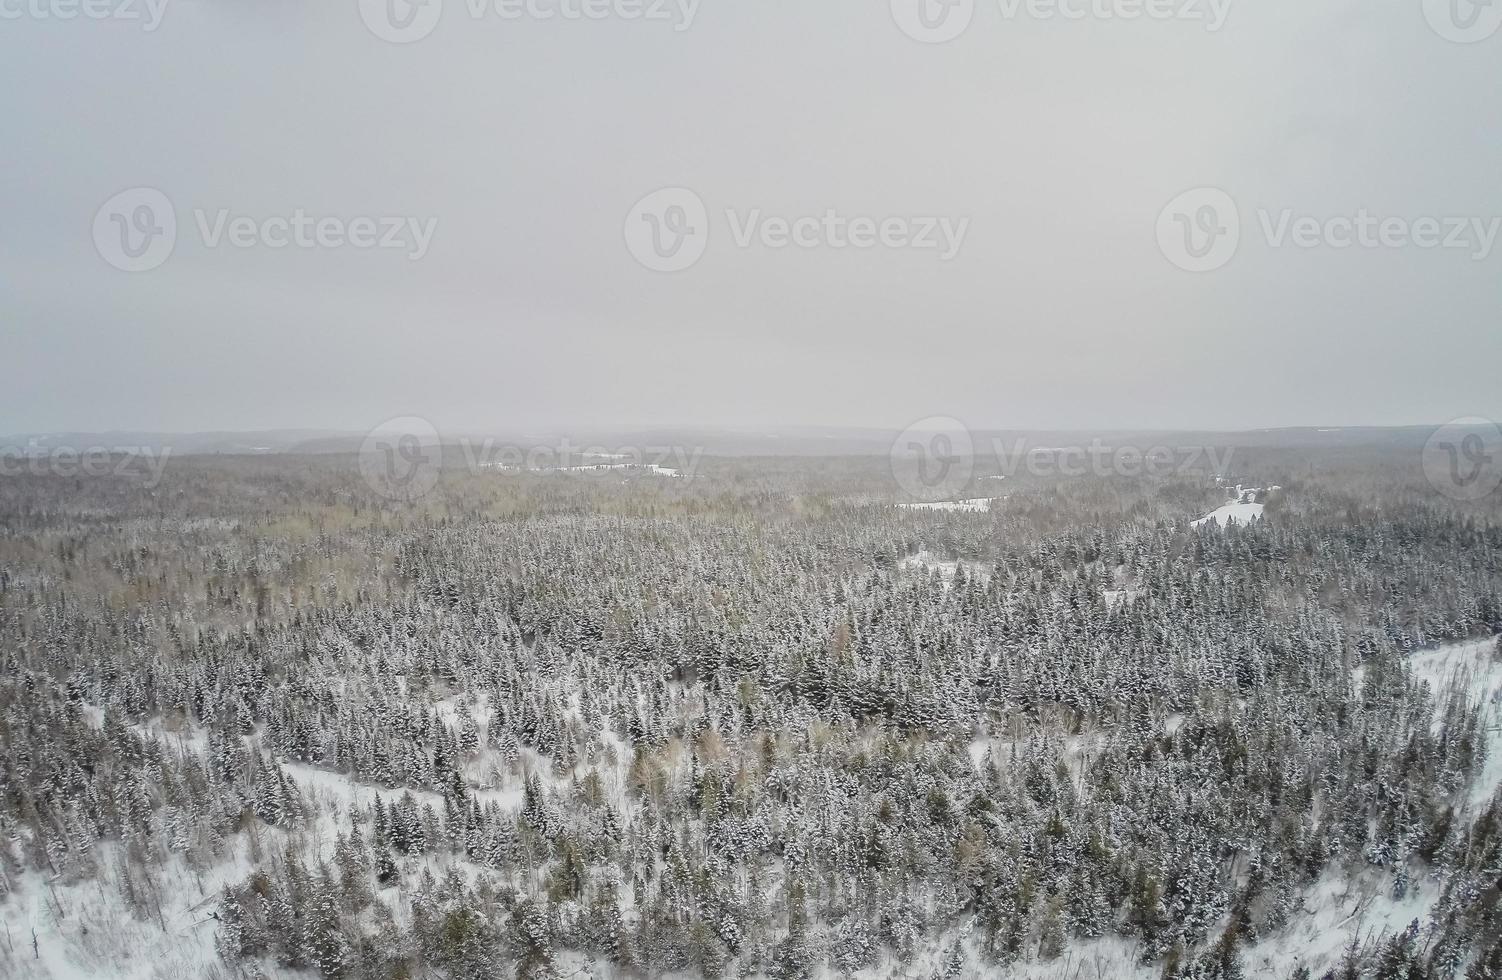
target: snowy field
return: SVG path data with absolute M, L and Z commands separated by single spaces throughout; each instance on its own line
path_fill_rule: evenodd
M 480 469 L 547 474 L 568 474 L 619 471 L 669 477 L 682 477 L 680 469 L 649 463 L 626 461 L 630 458 L 624 454 L 589 454 L 582 463 L 570 466 L 539 466 L 527 467 L 501 461 L 484 461 L 477 464 Z
M 1440 894 L 1441 883 L 1433 878 L 1419 878 L 1411 882 L 1402 900 L 1392 896 L 1392 874 L 1372 871 L 1352 878 L 1338 873 L 1327 873 L 1305 894 L 1303 911 L 1283 933 L 1248 946 L 1241 954 L 1247 977 L 1288 978 L 1300 967 L 1306 967 L 1316 979 L 1337 966 L 1352 940 L 1359 937 L 1362 942 L 1392 938 L 1417 919 L 1422 926 Z
M 232 856 L 210 869 L 192 869 L 180 858 L 157 870 L 153 880 L 125 882 L 118 857 L 119 843 L 100 844 L 96 855 L 104 870 L 104 881 L 77 885 L 60 884 L 35 871 L 21 876 L 4 908 L 4 946 L 0 948 L 0 976 L 20 980 L 209 980 L 230 975 L 221 966 L 214 945 L 215 923 L 212 914 L 224 886 L 239 882 L 286 837 L 279 832 L 262 828 L 259 848 L 244 834 L 226 842 Z M 144 919 L 133 915 L 121 897 L 128 888 L 141 894 L 149 913 Z
M 1197 528 L 1212 522 L 1223 529 L 1233 523 L 1240 524 L 1249 524 L 1263 516 L 1264 505 L 1260 503 L 1237 503 L 1233 502 L 1222 506 L 1204 517 L 1193 522 L 1191 526 Z
M 896 504 L 899 509 L 972 513 L 982 513 L 989 512 L 994 501 L 1005 499 L 1000 497 L 990 497 L 948 501 L 907 503 Z
M 1280 490 L 1278 486 L 1267 488 L 1245 488 L 1238 485 L 1231 500 L 1211 513 L 1191 523 L 1191 527 L 1197 528 L 1212 522 L 1220 528 L 1225 528 L 1232 524 L 1248 525 L 1262 518 L 1265 506 L 1259 499 L 1267 494 Z
M 655 464 L 615 463 L 603 463 L 601 464 L 589 464 L 560 468 L 554 471 L 560 473 L 603 472 L 616 470 L 670 477 L 679 477 L 681 474 L 679 470 Z

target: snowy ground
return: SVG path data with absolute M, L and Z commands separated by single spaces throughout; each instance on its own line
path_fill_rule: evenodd
M 1481 706 L 1481 727 L 1486 740 L 1486 757 L 1481 771 L 1473 783 L 1465 807 L 1473 811 L 1485 805 L 1502 783 L 1502 662 L 1495 657 L 1498 637 L 1483 640 L 1455 643 L 1417 652 L 1409 658 L 1409 666 L 1414 682 L 1428 684 L 1436 711 L 1435 726 L 1441 724 L 1440 714 L 1449 691 L 1457 690 L 1466 696 L 1468 703 Z M 1353 683 L 1360 685 L 1365 668 L 1359 667 L 1352 671 Z
M 989 512 L 993 502 L 1005 498 L 999 497 L 988 497 L 949 501 L 906 503 L 901 503 L 896 506 L 901 509 L 977 513 Z
M 1212 522 L 1223 529 L 1233 523 L 1246 525 L 1263 517 L 1264 504 L 1258 501 L 1267 494 L 1281 490 L 1277 485 L 1267 488 L 1254 487 L 1250 488 L 1237 485 L 1231 500 L 1203 518 L 1192 522 L 1191 526 L 1196 528 Z
M 1158 980 L 1163 973 L 1160 966 L 1143 966 L 1138 963 L 1139 953 L 1137 943 L 1115 937 L 1073 942 L 1057 960 L 1044 963 L 1027 962 L 1015 964 L 1005 976 L 1010 980 Z M 1258 976 L 1254 972 L 1247 976 Z
M 1481 773 L 1473 783 L 1467 805 L 1472 811 L 1484 806 L 1502 783 L 1502 663 L 1494 655 L 1498 641 L 1494 638 L 1481 641 L 1453 644 L 1414 654 L 1409 662 L 1414 681 L 1428 683 L 1438 711 L 1447 692 L 1453 688 L 1462 690 L 1470 703 L 1481 706 L 1481 725 L 1486 737 L 1487 752 Z
M 1290 977 L 1299 966 L 1307 966 L 1315 978 L 1336 966 L 1354 937 L 1365 943 L 1395 936 L 1416 918 L 1422 926 L 1440 893 L 1440 884 L 1432 879 L 1414 879 L 1402 900 L 1392 897 L 1392 874 L 1375 872 L 1353 879 L 1339 873 L 1326 873 L 1304 897 L 1304 914 L 1295 916 L 1289 926 L 1278 935 L 1249 946 L 1242 953 L 1247 977 Z
M 992 569 L 986 563 L 970 560 L 962 560 L 950 561 L 942 560 L 928 551 L 922 551 L 901 560 L 899 564 L 901 568 L 927 575 L 937 571 L 946 584 L 952 583 L 961 567 L 965 569 L 968 576 L 978 577 L 983 581 L 989 581 Z
M 677 477 L 681 475 L 679 470 L 654 464 L 616 463 L 607 464 L 592 464 L 559 468 L 556 472 L 564 473 L 595 472 L 618 470 L 635 471 L 655 475 L 671 477 Z
M 214 944 L 215 924 L 210 915 L 225 884 L 242 881 L 252 868 L 249 837 L 238 835 L 225 844 L 232 851 L 225 861 L 210 869 L 194 870 L 179 858 L 157 871 L 155 887 L 136 886 L 150 893 L 150 915 L 144 919 L 133 916 L 124 901 L 116 863 L 117 845 L 102 844 L 96 853 L 105 879 L 77 884 L 55 883 L 39 872 L 26 873 L 15 882 L 16 892 L 4 905 L 4 931 L 0 941 L 0 976 L 40 980 L 209 980 L 222 974 Z M 277 847 L 275 831 L 264 831 L 260 845 L 264 854 Z
M 334 803 L 343 812 L 348 812 L 351 807 L 367 808 L 376 797 L 389 804 L 409 793 L 419 802 L 442 808 L 444 798 L 437 792 L 423 789 L 402 787 L 390 789 L 356 781 L 349 776 L 302 764 L 283 762 L 281 767 L 307 797 L 323 804 Z M 471 795 L 482 804 L 496 802 L 504 809 L 519 809 L 525 796 L 522 781 L 519 777 L 511 788 L 471 790 Z
M 637 471 L 646 474 L 671 477 L 678 477 L 682 475 L 681 471 L 675 468 L 639 462 L 620 462 L 631 458 L 625 454 L 587 454 L 579 465 L 552 467 L 528 467 L 500 461 L 487 461 L 479 463 L 479 468 L 501 470 L 511 472 L 556 473 L 582 473 L 618 470 Z
M 1205 517 L 1193 522 L 1191 526 L 1196 528 L 1211 522 L 1223 528 L 1233 523 L 1248 524 L 1261 518 L 1264 510 L 1264 505 L 1259 503 L 1236 503 L 1232 502 L 1222 506 Z

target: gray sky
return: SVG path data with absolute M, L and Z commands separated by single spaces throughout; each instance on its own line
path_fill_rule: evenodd
M 1462 45 L 1431 29 L 1422 0 L 1234 0 L 1218 32 L 1201 20 L 1006 17 L 1006 0 L 977 0 L 968 30 L 947 44 L 923 44 L 902 32 L 886 0 L 702 0 L 688 29 L 672 3 L 668 21 L 472 18 L 464 0 L 447 0 L 429 37 L 391 44 L 367 28 L 356 0 L 171 0 L 156 31 L 135 20 L 48 17 L 71 0 L 0 0 L 0 202 L 0 430 L 369 427 L 392 415 L 422 415 L 445 427 L 594 424 L 904 425 L 928 415 L 953 415 L 975 426 L 1230 428 L 1439 422 L 1465 414 L 1502 418 L 1502 239 L 1483 259 L 1485 231 L 1502 225 L 1502 32 Z M 209 243 L 198 217 L 291 218 L 298 209 L 311 217 L 411 220 L 432 234 L 419 260 L 410 248 Z M 736 244 L 736 224 L 833 212 L 839 219 L 968 221 L 959 248 L 834 247 L 821 225 L 810 247 Z M 155 187 L 174 207 L 177 244 L 159 268 L 129 273 L 110 266 L 95 241 L 96 212 L 118 191 Z M 1184 191 L 1223 188 L 1240 214 L 1240 247 L 1221 268 L 1196 273 L 1177 268 L 1158 241 L 1159 212 Z M 646 268 L 626 245 L 639 199 L 663 187 L 689 187 L 707 207 L 707 249 L 692 267 L 670 274 Z M 1304 248 L 1272 238 L 1284 209 L 1298 217 L 1402 219 L 1374 246 Z M 1417 247 L 1427 217 L 1471 248 Z M 580 0 L 532 0 L 555 12 Z

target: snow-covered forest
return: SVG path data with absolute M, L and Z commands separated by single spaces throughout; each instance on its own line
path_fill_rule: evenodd
M 1458 505 L 1431 492 L 1408 457 L 1245 451 L 1232 475 L 1010 479 L 986 508 L 900 508 L 883 460 L 707 459 L 692 479 L 606 470 L 547 473 L 451 470 L 425 500 L 396 506 L 372 494 L 343 456 L 175 459 L 152 490 L 124 477 L 7 476 L 0 491 L 0 976 L 44 980 L 115 978 L 1027 977 L 1032 978 L 1502 978 L 1502 658 L 1502 528 L 1497 501 Z M 1213 519 L 1235 484 L 1270 488 L 1243 519 Z

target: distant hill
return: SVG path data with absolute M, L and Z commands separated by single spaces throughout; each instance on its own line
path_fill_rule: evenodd
M 670 446 L 692 446 L 718 456 L 826 456 L 887 454 L 899 432 L 890 429 L 804 426 L 757 429 L 684 426 L 628 429 L 584 428 L 562 431 L 443 432 L 444 444 L 483 444 L 556 447 L 566 442 L 577 449 Z M 1281 428 L 1240 431 L 1184 430 L 1059 430 L 975 429 L 968 433 L 977 450 L 988 451 L 995 445 L 1015 445 L 1019 439 L 1026 448 L 1088 446 L 1096 439 L 1106 446 L 1201 445 L 1281 448 L 1420 447 L 1435 429 L 1430 425 L 1401 427 Z M 0 437 L 0 452 L 11 454 L 104 448 L 113 451 L 169 449 L 175 455 L 343 454 L 359 451 L 365 432 L 322 429 L 280 429 L 276 430 L 174 433 L 121 430 L 94 432 L 32 432 Z

